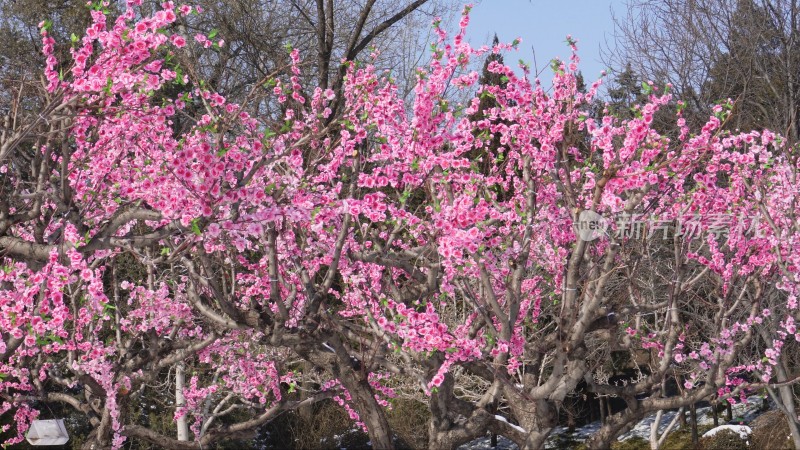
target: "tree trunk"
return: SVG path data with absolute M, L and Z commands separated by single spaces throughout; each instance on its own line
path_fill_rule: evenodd
M 595 450 L 602 450 L 609 449 L 618 436 L 634 428 L 637 423 L 642 420 L 647 413 L 651 412 L 643 409 L 636 402 L 635 398 L 630 398 L 625 400 L 629 407 L 615 415 L 608 417 L 605 424 L 588 439 L 585 444 L 588 449 Z
M 792 440 L 795 449 L 800 450 L 800 430 L 795 419 L 797 417 L 796 410 L 794 403 L 794 397 L 791 386 L 780 386 L 778 389 L 781 400 L 788 414 L 785 414 L 788 427 L 791 433 Z
M 454 382 L 453 376 L 447 373 L 443 382 L 439 387 L 437 392 L 431 394 L 429 408 L 431 415 L 428 422 L 428 448 L 434 450 L 455 450 L 459 445 L 467 443 L 481 436 L 485 436 L 487 431 L 497 433 L 498 429 L 492 429 L 491 424 L 494 420 L 493 406 L 489 405 L 488 409 L 480 408 L 472 408 L 467 403 L 456 398 L 453 392 Z M 524 437 L 519 436 L 515 439 L 511 436 L 506 436 L 514 440 L 520 448 L 524 448 Z
M 716 400 L 712 405 L 712 410 L 713 426 L 715 427 L 719 426 L 719 412 L 718 410 L 719 406 Z
M 81 450 L 105 450 L 111 447 L 111 420 L 110 415 L 107 409 L 103 409 L 100 424 L 91 431 L 84 442 L 81 446 Z
M 691 429 L 691 435 L 692 443 L 696 445 L 699 441 L 697 422 L 696 403 L 691 403 L 689 411 L 690 411 Z
M 601 424 L 605 424 L 606 420 L 605 406 L 604 397 L 599 397 L 598 399 L 599 403 L 599 407 L 600 417 Z
M 650 446 L 651 450 L 658 450 L 664 443 L 668 434 L 670 433 L 677 424 L 680 413 L 685 409 L 681 407 L 678 412 L 668 425 L 664 431 L 659 434 L 659 430 L 664 410 L 660 410 L 657 412 L 655 421 L 651 424 L 650 437 Z
M 492 431 L 490 439 L 490 445 L 492 448 L 496 448 L 498 444 L 498 435 Z M 490 407 L 490 411 L 493 415 L 497 413 L 497 405 L 495 404 Z
M 547 438 L 550 434 L 549 429 L 544 432 L 532 431 L 528 434 L 528 437 L 522 450 L 538 450 L 544 448 L 544 443 Z
M 785 415 L 795 449 L 800 450 L 800 428 L 797 421 L 797 415 L 793 391 L 791 385 L 783 385 L 778 387 L 778 391 Z M 789 378 L 784 366 L 784 354 L 782 354 L 780 362 L 775 367 L 775 373 L 778 383 L 785 383 Z
M 367 428 L 372 447 L 377 450 L 393 450 L 394 446 L 391 429 L 389 425 L 383 409 L 376 401 L 373 390 L 366 379 L 361 374 L 351 370 L 343 370 L 341 374 L 340 380 L 349 393 L 361 420 Z
M 576 423 L 575 416 L 572 411 L 569 409 L 567 411 L 567 421 L 568 431 L 570 432 L 574 432 L 576 428 Z
M 310 376 L 304 376 L 301 387 L 304 388 L 300 390 L 300 401 L 304 400 L 309 397 L 309 393 L 314 391 L 313 390 L 312 382 L 309 380 Z M 314 408 L 314 404 L 309 405 L 298 408 L 298 414 L 306 423 L 310 423 L 313 416 Z M 313 372 L 314 368 L 313 364 L 307 360 L 303 364 L 303 374 L 310 374 Z
M 591 450 L 609 450 L 611 443 L 615 438 L 614 434 L 616 431 L 611 428 L 601 427 L 601 429 L 593 435 L 590 439 L 586 441 L 586 447 Z
M 658 430 L 663 414 L 663 410 L 659 410 L 656 414 L 656 418 L 651 425 L 650 431 L 649 442 L 651 450 L 658 450 L 659 446 L 659 437 Z
M 183 362 L 176 364 L 175 385 L 176 408 L 180 408 L 185 406 L 185 399 L 183 391 L 185 383 L 185 370 Z M 177 421 L 177 439 L 180 441 L 189 441 L 189 429 L 186 415 L 184 413 Z
M 444 381 L 439 387 L 439 390 L 431 395 L 429 407 L 431 414 L 428 424 L 428 448 L 432 450 L 455 450 L 457 446 L 453 439 L 451 431 L 453 425 L 450 419 L 451 407 L 449 403 L 452 399 L 452 391 L 454 383 L 451 374 L 446 374 Z

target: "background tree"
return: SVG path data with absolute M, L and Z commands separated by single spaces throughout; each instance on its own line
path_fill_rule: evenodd
M 733 2 L 712 0 L 688 1 L 680 0 L 634 1 L 627 2 L 627 10 L 616 19 L 616 38 L 613 48 L 607 49 L 606 58 L 612 67 L 630 67 L 639 75 L 658 84 L 671 83 L 678 99 L 687 103 L 686 118 L 694 125 L 704 122 L 711 106 L 729 97 L 736 102 L 736 110 L 728 126 L 744 129 L 775 129 L 794 142 L 797 138 L 798 63 L 796 50 L 798 40 L 800 3 L 792 0 L 746 0 Z

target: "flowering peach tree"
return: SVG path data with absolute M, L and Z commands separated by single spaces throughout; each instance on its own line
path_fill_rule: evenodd
M 769 131 L 731 132 L 724 127 L 732 105 L 723 105 L 701 130 L 688 130 L 677 108 L 675 132 L 659 132 L 652 123 L 656 112 L 675 106 L 670 95 L 648 83 L 649 102 L 634 109 L 634 119 L 620 120 L 596 105 L 598 82 L 584 92 L 577 87 L 578 57 L 554 62 L 551 88 L 494 59 L 486 68 L 504 82 L 481 86 L 469 62 L 515 45 L 473 48 L 464 40 L 468 8 L 452 41 L 440 28 L 429 65 L 419 69 L 414 97 L 405 104 L 390 76 L 367 63 L 345 62 L 347 76 L 340 91 L 302 86 L 303 56 L 293 49 L 287 70 L 265 77 L 240 104 L 231 103 L 178 62 L 181 53 L 211 51 L 226 44 L 213 35 L 183 36 L 179 24 L 198 9 L 168 2 L 148 17 L 131 1 L 116 19 L 100 3 L 93 6 L 91 27 L 73 40 L 70 60 L 58 61 L 46 22 L 42 24 L 46 85 L 42 111 L 20 125 L 5 125 L 0 143 L 0 337 L 0 414 L 12 416 L 17 430 L 5 430 L 9 443 L 18 442 L 45 402 L 61 402 L 86 415 L 93 428 L 88 445 L 118 448 L 131 437 L 174 448 L 199 449 L 218 440 L 242 437 L 284 412 L 325 399 L 337 401 L 368 432 L 375 449 L 394 446 L 385 411 L 401 387 L 425 394 L 430 408 L 429 445 L 450 449 L 492 430 L 527 448 L 541 448 L 557 424 L 559 407 L 575 393 L 622 397 L 627 408 L 611 417 L 589 442 L 602 448 L 648 413 L 714 398 L 734 402 L 757 389 L 789 383 L 782 356 L 795 342 L 800 244 L 796 150 Z M 165 436 L 139 422 L 136 405 L 154 382 L 170 378 L 177 364 L 189 371 L 173 416 L 191 424 L 189 440 Z M 638 376 L 614 384 L 603 374 L 614 355 L 629 354 Z M 265 100 L 279 107 L 281 117 L 265 119 L 250 105 Z M 464 396 L 467 379 L 483 387 L 474 396 Z M 667 395 L 665 384 L 679 378 L 679 394 Z M 582 227 L 589 216 L 601 219 L 588 235 Z

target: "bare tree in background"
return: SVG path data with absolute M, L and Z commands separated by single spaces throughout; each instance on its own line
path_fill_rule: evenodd
M 736 101 L 736 112 L 730 125 L 736 128 L 770 128 L 780 131 L 793 141 L 798 139 L 798 100 L 800 96 L 800 58 L 797 51 L 800 35 L 800 2 L 793 0 L 629 0 L 623 13 L 615 17 L 615 47 L 606 50 L 605 61 L 612 67 L 625 68 L 628 64 L 640 77 L 660 83 L 671 83 L 678 99 L 683 100 L 697 121 L 703 121 L 707 116 L 709 107 L 721 99 L 731 98 Z
M 286 69 L 288 62 L 288 46 L 299 49 L 306 63 L 315 67 L 304 72 L 315 76 L 304 81 L 306 85 L 337 89 L 341 86 L 344 71 L 343 60 L 364 60 L 370 58 L 371 48 L 379 49 L 373 61 L 378 67 L 392 69 L 392 76 L 401 81 L 406 92 L 410 92 L 415 82 L 415 70 L 425 57 L 427 44 L 432 38 L 431 21 L 440 16 L 446 23 L 461 7 L 460 3 L 441 0 L 405 0 L 399 1 L 377 0 L 358 1 L 352 0 L 234 0 L 226 2 L 202 0 L 193 3 L 206 10 L 200 15 L 187 17 L 183 25 L 187 32 L 217 30 L 216 38 L 225 40 L 212 54 L 197 55 L 197 59 L 181 62 L 231 100 L 245 96 L 258 81 Z M 30 84 L 38 79 L 43 59 L 35 56 L 42 52 L 38 24 L 45 19 L 53 23 L 52 34 L 66 55 L 72 33 L 81 34 L 89 20 L 89 10 L 84 2 L 69 0 L 0 0 L 0 27 L 5 31 L 0 38 L 0 92 L 15 92 L 23 81 Z M 0 108 L 6 109 L 11 94 L 0 93 Z M 32 104 L 36 96 L 31 92 Z

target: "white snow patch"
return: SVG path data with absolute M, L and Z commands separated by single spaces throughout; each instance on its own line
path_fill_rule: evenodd
M 761 396 L 750 396 L 747 402 L 739 402 L 732 407 L 732 415 L 736 421 L 750 422 L 759 415 L 762 402 Z M 655 413 L 648 416 L 640 422 L 630 431 L 618 437 L 619 442 L 635 437 L 639 437 L 648 440 L 652 423 L 655 421 L 656 415 Z M 709 425 L 713 424 L 713 415 L 710 407 L 697 408 L 698 425 Z M 677 413 L 676 411 L 668 411 L 663 414 L 661 422 L 658 425 L 658 433 L 660 434 L 665 431 L 670 421 L 674 418 Z M 719 414 L 719 420 L 724 421 L 724 414 Z
M 601 423 L 597 421 L 576 429 L 572 432 L 568 431 L 567 427 L 557 427 L 553 429 L 544 446 L 545 449 L 563 449 L 562 439 L 566 439 L 572 442 L 584 442 L 595 434 L 601 427 Z M 755 419 L 761 412 L 762 399 L 758 396 L 750 396 L 747 402 L 737 402 L 732 408 L 732 415 L 734 420 L 748 423 Z M 640 437 L 649 441 L 651 425 L 655 422 L 656 414 L 653 413 L 642 420 L 630 431 L 618 437 L 619 442 L 635 437 Z M 459 450 L 493 450 L 488 436 L 474 440 L 459 447 Z M 710 406 L 696 408 L 698 425 L 708 425 L 713 423 L 713 416 Z M 666 411 L 662 416 L 661 421 L 658 425 L 659 433 L 663 432 L 677 413 L 676 411 Z M 517 450 L 517 446 L 511 441 L 499 435 L 497 450 Z M 735 427 L 738 434 L 738 426 L 749 430 L 747 426 L 733 425 L 726 425 L 722 427 Z M 506 420 L 500 416 L 496 416 L 497 420 Z M 724 414 L 720 414 L 719 421 L 723 420 Z
M 527 433 L 525 429 L 517 425 L 510 423 L 505 417 L 498 415 L 494 415 L 495 419 L 499 421 L 507 423 L 509 426 L 518 431 L 522 433 Z
M 738 434 L 741 439 L 746 440 L 751 433 L 752 433 L 752 429 L 750 427 L 743 425 L 721 425 L 710 430 L 703 435 L 703 437 L 710 437 L 714 436 L 718 433 L 727 430 L 731 431 Z

